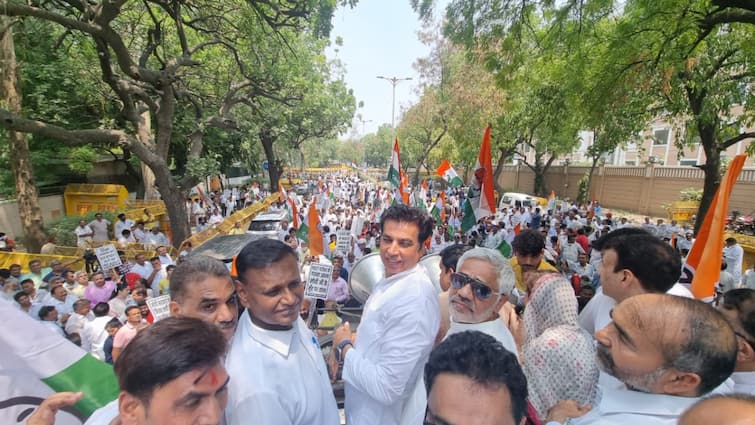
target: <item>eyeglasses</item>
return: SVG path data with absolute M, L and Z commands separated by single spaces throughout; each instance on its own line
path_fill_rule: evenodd
M 474 296 L 480 300 L 484 300 L 488 298 L 493 294 L 493 290 L 486 284 L 478 279 L 469 276 L 463 273 L 455 272 L 450 275 L 451 286 L 458 290 L 469 284 L 471 285 Z

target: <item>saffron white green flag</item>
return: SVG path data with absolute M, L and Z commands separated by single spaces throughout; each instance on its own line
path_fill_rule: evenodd
M 441 177 L 452 187 L 457 186 L 461 186 L 463 183 L 462 179 L 461 179 L 453 168 L 448 160 L 444 160 L 440 165 L 436 172 Z
M 400 160 L 398 139 L 396 138 L 394 142 L 394 145 L 391 158 L 391 161 L 388 172 L 387 179 L 394 187 L 401 187 Z
M 0 322 L 6 325 L 0 335 L 0 409 L 0 424 L 18 424 L 18 418 L 25 418 L 48 396 L 55 392 L 69 391 L 83 392 L 84 396 L 74 407 L 62 409 L 56 416 L 56 425 L 81 424 L 96 410 L 118 397 L 118 385 L 112 366 L 102 362 L 23 312 L 7 301 L 0 299 Z
M 416 205 L 424 210 L 428 209 L 427 208 L 426 202 L 428 189 L 428 185 L 426 180 L 423 180 L 422 183 L 421 188 L 419 192 L 418 199 L 416 199 Z

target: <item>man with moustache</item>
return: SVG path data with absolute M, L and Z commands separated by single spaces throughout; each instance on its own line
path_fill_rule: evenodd
M 449 290 L 449 307 L 451 318 L 451 323 L 446 337 L 456 333 L 473 330 L 482 332 L 494 337 L 509 351 L 516 355 L 518 354 L 516 343 L 508 328 L 500 318 L 498 312 L 508 299 L 508 295 L 513 289 L 515 280 L 513 271 L 509 263 L 498 251 L 487 248 L 473 248 L 462 255 L 458 262 L 457 272 L 451 274 L 450 278 L 451 286 Z
M 226 266 L 218 260 L 202 255 L 196 255 L 187 258 L 174 269 L 170 278 L 170 307 L 171 316 L 180 317 L 193 317 L 218 326 L 229 341 L 233 336 L 237 327 L 238 310 L 237 297 L 234 283 Z
M 353 337 L 348 323 L 334 331 L 333 339 L 334 354 L 331 360 L 331 366 L 337 361 L 343 363 L 343 379 L 345 383 L 345 410 L 347 423 L 359 425 L 393 425 L 401 423 L 421 423 L 426 401 L 426 394 L 420 379 L 423 367 L 433 346 L 439 326 L 440 317 L 437 293 L 423 267 L 418 264 L 424 252 L 424 244 L 432 234 L 433 218 L 420 209 L 400 204 L 388 208 L 381 217 L 380 257 L 385 271 L 385 277 L 376 283 L 364 307 L 358 334 Z M 338 368 L 331 367 L 331 374 Z
M 449 289 L 451 285 L 451 275 L 456 272 L 459 258 L 470 248 L 462 244 L 452 244 L 443 249 L 440 253 L 440 261 L 439 266 L 440 270 L 439 281 L 442 291 L 438 296 L 440 308 L 441 319 L 439 329 L 436 338 L 436 345 L 442 341 L 446 335 L 450 326 L 449 299 Z
M 247 309 L 241 316 L 226 359 L 226 368 L 233 379 L 229 386 L 229 400 L 225 415 L 226 425 L 256 423 L 263 424 L 336 425 L 340 423 L 337 405 L 329 382 L 327 369 L 317 340 L 299 316 L 304 291 L 295 251 L 291 246 L 274 239 L 259 239 L 250 243 L 241 250 L 236 259 L 236 269 L 240 281 L 237 285 L 239 300 Z
M 573 420 L 574 424 L 592 424 L 611 425 L 615 424 L 674 425 L 683 411 L 724 382 L 734 371 L 737 353 L 737 340 L 735 334 L 722 315 L 711 306 L 696 300 L 664 294 L 642 294 L 626 299 L 613 309 L 611 324 L 596 332 L 598 364 L 603 370 L 626 384 L 623 388 L 603 388 L 600 403 L 584 416 Z

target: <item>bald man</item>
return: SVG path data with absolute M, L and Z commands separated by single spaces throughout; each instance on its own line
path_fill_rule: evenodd
M 735 394 L 736 395 L 716 396 L 705 399 L 695 404 L 686 411 L 680 418 L 678 425 L 706 425 L 716 423 L 731 425 L 755 425 L 755 397 L 749 395 Z

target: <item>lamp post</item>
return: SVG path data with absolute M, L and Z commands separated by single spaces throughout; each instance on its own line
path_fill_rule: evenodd
M 372 120 L 365 120 L 360 116 L 357 117 L 357 118 L 360 122 L 362 125 L 362 136 L 364 136 L 365 132 L 365 124 L 374 121 Z
M 392 122 L 391 120 L 392 128 L 395 134 L 395 91 L 396 85 L 402 81 L 412 80 L 412 77 L 391 77 L 377 76 L 377 78 L 389 81 L 392 85 Z

